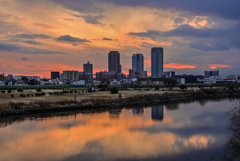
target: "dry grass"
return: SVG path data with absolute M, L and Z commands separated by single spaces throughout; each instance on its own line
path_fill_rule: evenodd
M 0 111 L 15 109 L 28 108 L 38 108 L 59 107 L 63 106 L 65 107 L 74 105 L 77 106 L 94 106 L 107 105 L 111 105 L 115 103 L 126 102 L 124 103 L 132 102 L 147 101 L 157 99 L 166 99 L 176 97 L 180 97 L 203 98 L 209 96 L 207 95 L 229 93 L 228 91 L 223 91 L 216 89 L 203 89 L 201 90 L 191 90 L 171 91 L 165 92 L 167 91 L 134 91 L 136 90 L 130 91 L 119 91 L 122 95 L 122 99 L 118 100 L 118 94 L 112 94 L 108 91 L 88 93 L 74 94 L 53 95 L 49 96 L 49 95 L 37 97 L 30 97 L 19 99 L 13 98 L 9 101 L 5 101 L 0 102 Z M 75 103 L 74 96 L 78 97 L 77 98 Z

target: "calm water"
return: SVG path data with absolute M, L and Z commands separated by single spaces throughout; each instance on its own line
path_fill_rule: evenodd
M 236 100 L 230 101 L 229 99 L 218 101 L 194 102 L 186 104 L 174 104 L 137 108 L 114 110 L 101 113 L 83 114 L 78 114 L 35 119 L 27 119 L 23 121 L 9 122 L 9 119 L 4 122 L 1 118 L 0 135 L 0 161 L 33 161 L 41 160 L 45 161 L 64 160 L 76 161 L 83 160 L 144 160 L 175 160 L 182 161 L 191 160 L 200 161 L 209 160 L 222 154 L 227 138 L 226 126 L 228 122 L 228 118 L 226 112 L 234 105 L 240 101 Z

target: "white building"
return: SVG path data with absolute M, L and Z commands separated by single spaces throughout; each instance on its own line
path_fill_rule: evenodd
M 205 78 L 203 82 L 206 83 L 214 83 L 221 82 L 225 79 L 221 76 L 212 76 L 208 78 Z
M 78 81 L 72 82 L 72 85 L 85 85 L 85 80 L 82 80 Z

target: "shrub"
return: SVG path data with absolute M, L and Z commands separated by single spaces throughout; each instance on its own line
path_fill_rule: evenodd
M 113 86 L 110 90 L 111 94 L 117 94 L 119 90 L 119 88 L 115 86 L 114 88 Z
M 179 85 L 179 88 L 183 90 L 183 89 L 187 89 L 187 86 L 183 85 L 185 84 L 180 84 L 182 85 Z
M 23 92 L 23 89 L 18 89 L 17 91 L 19 92 Z
M 5 93 L 4 89 L 3 91 L 2 89 L 1 93 Z
M 27 97 L 29 97 L 29 94 L 27 94 Z
M 14 96 L 12 93 L 11 95 L 12 99 Z
M 11 93 L 12 91 L 13 90 L 8 90 L 8 93 Z
M 20 97 L 25 97 L 25 95 L 24 94 L 20 94 Z
M 41 95 L 44 96 L 45 94 L 45 92 L 42 92 Z
M 37 92 L 41 92 L 42 91 L 41 88 L 37 88 L 36 90 Z

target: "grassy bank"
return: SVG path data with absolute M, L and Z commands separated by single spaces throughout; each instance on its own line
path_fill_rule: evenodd
M 199 90 L 183 90 L 167 92 L 165 91 L 156 92 L 152 91 L 144 92 L 125 92 L 121 91 L 119 92 L 124 93 L 124 97 L 120 99 L 118 98 L 118 94 L 110 94 L 109 92 L 101 93 L 100 92 L 101 97 L 96 95 L 100 93 L 85 93 L 86 94 L 81 93 L 82 98 L 75 101 L 71 96 L 71 99 L 57 99 L 59 100 L 44 99 L 29 101 L 6 101 L 0 103 L 0 115 L 9 115 L 20 114 L 39 113 L 51 112 L 66 111 L 86 109 L 90 109 L 88 108 L 95 109 L 105 107 L 109 107 L 113 108 L 122 106 L 123 107 L 135 106 L 140 105 L 148 105 L 161 103 L 174 102 L 194 100 L 198 99 L 219 98 L 236 97 L 240 97 L 240 90 L 228 91 L 217 89 L 201 89 Z M 62 96 L 58 98 L 63 98 Z

